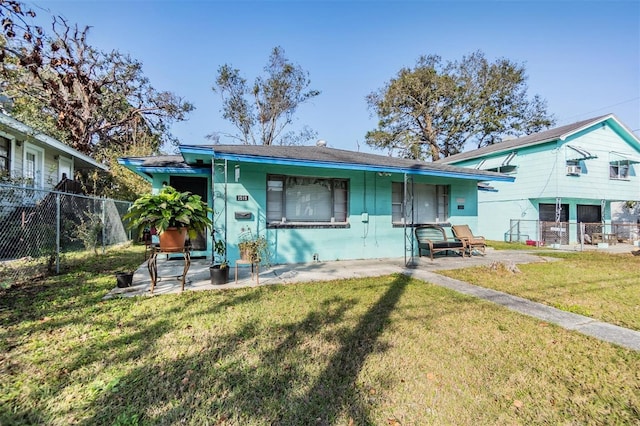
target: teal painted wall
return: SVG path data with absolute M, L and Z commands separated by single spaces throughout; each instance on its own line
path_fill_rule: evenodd
M 267 237 L 272 264 L 312 262 L 314 253 L 318 255 L 320 261 L 394 257 L 404 257 L 404 228 L 393 226 L 391 222 L 391 182 L 403 182 L 403 175 L 380 176 L 375 172 L 333 170 L 317 168 L 282 166 L 272 166 L 263 164 L 241 163 L 229 161 L 227 165 L 226 196 L 224 181 L 224 164 L 215 165 L 214 188 L 214 223 L 220 237 L 226 234 L 228 257 L 232 265 L 239 256 L 238 246 L 239 235 L 248 230 Z M 266 183 L 268 174 L 340 178 L 349 179 L 348 228 L 266 228 Z M 416 177 L 414 182 L 449 186 L 449 215 L 451 223 L 467 223 L 475 230 L 477 226 L 477 182 L 457 179 Z M 251 220 L 235 219 L 235 212 L 251 212 Z M 363 223 L 361 214 L 368 213 L 368 221 Z M 238 201 L 238 196 L 248 196 L 248 201 Z M 239 170 L 239 178 L 236 183 L 236 165 Z
M 618 125 L 607 122 L 590 128 L 563 141 L 559 140 L 531 147 L 518 149 L 518 155 L 509 163 L 517 166 L 514 183 L 496 182 L 490 183 L 498 192 L 479 191 L 478 204 L 478 233 L 495 240 L 503 240 L 505 234 L 509 229 L 511 219 L 538 220 L 538 202 L 555 203 L 556 197 L 560 197 L 563 204 L 569 204 L 569 213 L 570 221 L 576 221 L 576 204 L 600 205 L 602 199 L 606 201 L 605 221 L 610 221 L 610 203 L 614 201 L 633 200 L 640 200 L 640 164 L 631 165 L 628 180 L 615 180 L 609 178 L 609 165 L 614 156 L 611 151 L 625 153 L 640 157 L 640 148 L 622 132 Z M 566 145 L 579 146 L 598 158 L 581 161 L 583 173 L 577 176 L 571 176 L 566 174 L 566 160 L 572 158 L 576 153 Z M 474 168 L 483 158 L 479 158 L 451 164 Z

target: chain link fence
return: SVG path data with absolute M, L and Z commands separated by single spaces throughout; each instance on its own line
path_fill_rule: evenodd
M 58 273 L 61 267 L 62 254 L 77 251 L 91 250 L 97 253 L 111 245 L 125 243 L 131 239 L 122 219 L 131 203 L 70 193 L 44 190 L 6 184 L 0 184 L 0 287 L 8 287 L 17 282 L 36 276 Z
M 619 243 L 633 244 L 640 239 L 640 223 L 615 222 L 607 223 L 598 222 L 594 223 L 578 222 L 556 222 L 529 220 L 511 219 L 509 231 L 505 233 L 504 240 L 508 242 L 524 242 L 528 244 L 537 246 L 557 244 L 561 245 L 576 244 L 596 244 L 605 242 L 614 244 Z

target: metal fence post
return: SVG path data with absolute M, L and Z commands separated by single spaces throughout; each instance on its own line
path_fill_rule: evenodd
M 102 198 L 101 207 L 102 211 L 101 211 L 102 233 L 102 254 L 105 254 L 106 250 L 106 240 L 105 242 L 107 226 L 106 225 L 106 217 L 105 212 L 106 208 L 105 204 L 106 200 Z
M 60 193 L 56 193 L 56 274 L 60 274 L 60 261 L 61 239 L 61 216 L 60 197 Z

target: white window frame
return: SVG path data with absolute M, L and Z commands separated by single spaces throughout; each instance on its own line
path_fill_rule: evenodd
M 15 171 L 16 165 L 16 160 L 15 162 L 16 154 L 16 138 L 14 135 L 4 132 L 0 131 L 0 136 L 1 136 L 10 141 L 9 154 L 9 169 L 7 170 L 9 177 L 14 177 L 16 173 Z
M 425 217 L 421 214 L 419 209 L 414 208 L 414 214 L 413 223 L 411 223 L 412 218 L 408 218 L 408 225 L 420 225 L 447 222 L 449 218 L 449 185 L 439 185 L 424 183 L 413 183 L 414 196 L 420 201 L 429 201 L 435 205 L 435 216 Z M 392 182 L 391 194 L 392 208 L 391 222 L 395 226 L 400 226 L 405 224 L 405 218 L 406 214 L 404 209 L 405 201 L 404 197 L 405 191 L 403 182 Z M 430 200 L 426 200 L 427 189 L 435 193 L 435 197 Z M 424 187 L 424 192 L 419 189 Z M 420 195 L 421 191 L 425 193 Z M 416 214 L 420 216 L 415 217 Z
M 35 174 L 32 187 L 38 189 L 43 189 L 45 165 L 44 160 L 45 153 L 44 149 L 35 145 L 25 142 L 23 152 L 23 157 L 22 174 L 25 181 L 25 186 L 29 186 L 26 181 L 29 178 L 26 176 L 27 158 L 27 154 L 34 154 L 34 174 Z
M 612 180 L 629 180 L 630 169 L 632 163 L 628 160 L 620 160 L 618 161 L 611 161 L 609 164 L 609 178 Z M 625 171 L 622 173 L 620 172 Z
M 62 180 L 63 169 L 68 168 L 69 172 L 67 179 L 73 180 L 74 176 L 74 162 L 72 158 L 62 157 L 64 156 L 59 156 L 58 161 L 58 181 Z
M 267 212 L 267 224 L 271 227 L 283 226 L 292 227 L 300 226 L 301 227 L 321 227 L 326 226 L 331 227 L 348 225 L 349 207 L 349 192 L 350 190 L 349 179 L 307 176 L 281 175 L 271 174 L 267 176 L 267 192 L 266 196 L 267 204 L 266 208 Z M 329 216 L 323 220 L 316 219 L 302 220 L 300 213 L 297 217 L 291 214 L 287 218 L 287 208 L 293 207 L 287 203 L 287 193 L 288 187 L 287 182 L 295 179 L 306 180 L 314 180 L 320 182 L 327 182 L 330 189 L 331 209 Z M 308 196 L 312 199 L 312 193 L 300 195 L 301 197 Z
M 1 138 L 7 141 L 7 145 L 6 150 L 7 148 L 6 156 L 0 156 L 6 160 L 6 168 L 4 169 L 0 169 L 0 173 L 7 174 L 5 175 L 10 175 L 11 169 L 13 165 L 12 156 L 12 144 L 13 146 L 11 139 L 8 138 L 1 134 L 0 133 L 0 138 Z

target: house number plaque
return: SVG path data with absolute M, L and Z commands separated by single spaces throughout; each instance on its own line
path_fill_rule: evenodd
M 236 198 L 237 201 L 247 201 L 249 200 L 249 196 L 247 195 L 237 195 Z

